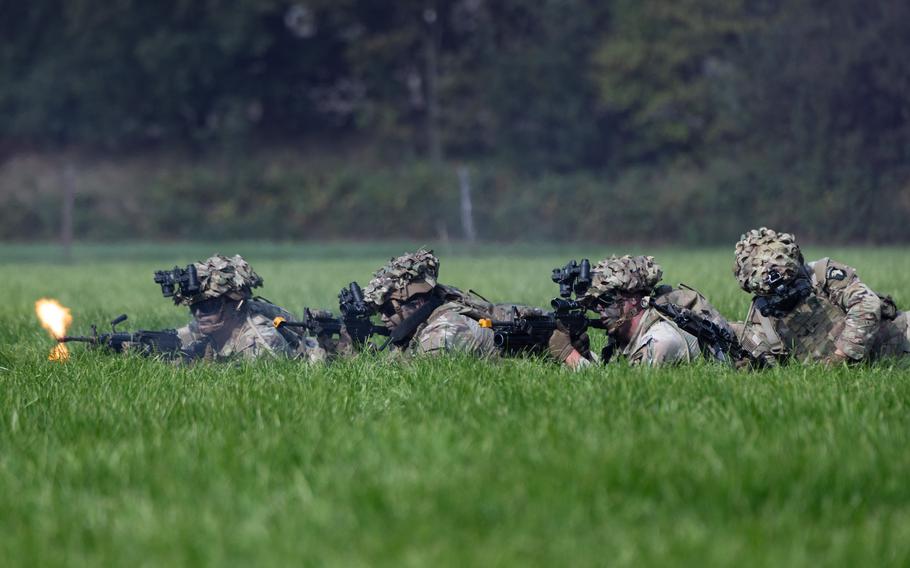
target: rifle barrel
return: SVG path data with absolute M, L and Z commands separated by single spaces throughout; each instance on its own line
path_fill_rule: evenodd
M 82 342 L 93 343 L 97 341 L 97 338 L 90 337 L 86 336 L 65 336 L 56 339 L 60 343 L 75 342 Z

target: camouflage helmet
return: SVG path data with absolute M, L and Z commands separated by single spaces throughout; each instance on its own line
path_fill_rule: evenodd
M 763 228 L 754 229 L 741 236 L 735 247 L 735 259 L 733 271 L 741 288 L 747 292 L 755 294 L 768 294 L 772 291 L 767 282 L 768 276 L 772 270 L 776 271 L 786 280 L 793 279 L 804 263 L 803 257 L 794 235 Z
M 200 293 L 189 296 L 182 295 L 178 292 L 175 298 L 177 302 L 189 305 L 200 301 L 224 296 L 234 300 L 249 298 L 252 294 L 251 290 L 262 285 L 263 280 L 239 254 L 229 258 L 221 255 L 215 255 L 203 261 L 194 263 L 200 283 Z
M 429 292 L 437 285 L 439 262 L 433 251 L 421 248 L 420 250 L 391 259 L 386 265 L 374 273 L 373 277 L 364 289 L 363 294 L 366 302 L 377 307 L 392 299 L 405 300 L 417 294 Z
M 620 257 L 614 256 L 601 260 L 592 268 L 592 283 L 582 299 L 589 300 L 605 296 L 611 296 L 641 293 L 649 294 L 660 281 L 663 275 L 662 268 L 654 260 L 653 256 L 636 256 L 626 255 Z

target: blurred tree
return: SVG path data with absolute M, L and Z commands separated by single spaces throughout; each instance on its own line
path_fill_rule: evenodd
M 910 146 L 910 70 L 905 63 L 910 51 L 910 4 L 893 0 L 871 4 L 854 0 L 768 2 L 769 21 L 744 44 L 742 60 L 747 69 L 736 86 L 744 112 L 742 129 L 750 135 L 743 145 L 750 154 L 763 156 L 763 167 L 780 178 L 795 181 L 787 190 L 790 199 L 802 203 L 815 202 L 824 206 L 804 209 L 805 222 L 817 236 L 838 233 L 848 238 L 894 239 L 894 234 L 876 234 L 884 228 L 868 221 L 888 215 L 907 179 Z
M 652 202 L 679 208 L 685 195 L 685 214 L 664 215 L 662 223 L 677 235 L 722 234 L 737 223 L 773 221 L 816 237 L 837 232 L 843 238 L 904 239 L 910 170 L 910 3 L 898 0 L 867 3 L 860 0 L 427 0 L 133 0 L 0 0 L 0 150 L 6 155 L 29 146 L 138 151 L 157 146 L 198 157 L 205 153 L 218 156 L 216 169 L 231 173 L 219 192 L 233 199 L 260 171 L 241 171 L 252 148 L 315 143 L 345 157 L 361 145 L 393 163 L 471 161 L 532 179 L 551 174 L 611 175 L 601 190 L 613 200 L 632 195 L 635 183 L 653 188 Z M 478 184 L 498 204 L 512 204 L 519 182 Z M 710 230 L 686 220 L 705 212 L 725 219 Z M 567 185 L 555 181 L 538 186 L 543 193 L 527 199 L 549 199 Z M 444 217 L 442 200 L 429 214 Z M 294 193 L 275 190 L 283 201 Z
M 619 164 L 638 161 L 651 162 L 672 158 L 681 154 L 703 160 L 714 148 L 737 134 L 736 112 L 739 100 L 732 81 L 739 72 L 736 48 L 755 25 L 744 0 L 678 0 L 670 3 L 657 0 L 616 0 L 613 22 L 594 55 L 601 105 L 611 118 L 617 158 Z

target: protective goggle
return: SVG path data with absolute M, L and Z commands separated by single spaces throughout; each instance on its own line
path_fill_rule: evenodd
M 389 300 L 378 306 L 379 313 L 387 317 L 391 317 L 396 315 L 397 311 L 397 307 L 395 304 L 396 300 Z
M 220 297 L 200 301 L 192 304 L 190 307 L 191 313 L 195 316 L 205 316 L 217 314 L 224 308 L 224 298 Z
M 596 311 L 600 309 L 607 308 L 617 303 L 618 299 L 612 296 L 606 295 L 601 296 L 589 296 L 583 299 L 583 305 L 588 309 Z

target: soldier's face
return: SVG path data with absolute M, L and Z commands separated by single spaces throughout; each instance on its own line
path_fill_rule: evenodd
M 393 330 L 411 315 L 418 310 L 423 303 L 421 299 L 416 298 L 403 302 L 392 298 L 380 307 L 380 317 L 384 324 L 388 329 Z
M 231 318 L 233 312 L 236 308 L 236 302 L 227 302 L 224 297 L 205 300 L 192 305 L 190 309 L 200 332 L 206 335 L 210 335 L 218 332 L 225 328 Z
M 630 315 L 635 305 L 634 299 L 624 298 L 609 298 L 600 302 L 597 306 L 597 310 L 600 315 L 601 321 L 605 324 L 607 333 L 613 335 L 621 332 L 624 327 L 631 321 Z

